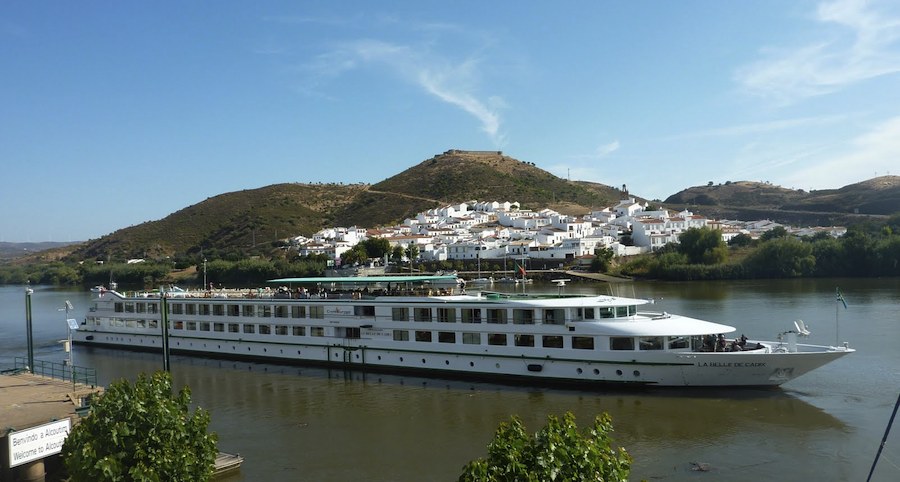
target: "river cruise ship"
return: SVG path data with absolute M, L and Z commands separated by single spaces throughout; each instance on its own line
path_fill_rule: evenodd
M 166 342 L 170 352 L 215 357 L 329 365 L 351 368 L 513 381 L 666 386 L 777 386 L 854 351 L 846 346 L 818 346 L 797 342 L 806 332 L 801 321 L 772 341 L 746 339 L 734 327 L 670 313 L 647 311 L 649 300 L 598 295 L 538 294 L 516 294 L 467 290 L 455 276 L 385 276 L 357 278 L 286 278 L 271 281 L 278 289 L 187 291 L 176 289 L 124 294 L 117 291 L 103 291 L 94 298 L 87 315 L 72 337 L 77 344 L 160 351 Z

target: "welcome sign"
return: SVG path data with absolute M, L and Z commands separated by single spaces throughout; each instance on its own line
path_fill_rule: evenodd
M 70 432 L 71 424 L 70 418 L 53 422 L 24 430 L 8 433 L 10 468 L 52 455 L 59 453 L 66 438 Z

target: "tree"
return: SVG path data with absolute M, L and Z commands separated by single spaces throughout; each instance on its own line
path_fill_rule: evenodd
M 779 238 L 783 238 L 789 236 L 787 229 L 782 226 L 777 226 L 764 232 L 760 236 L 760 241 L 766 241 Z
M 615 254 L 613 250 L 607 247 L 595 249 L 595 255 L 591 262 L 590 269 L 593 272 L 604 272 L 608 271 L 611 264 L 611 261 Z
M 692 228 L 685 231 L 679 235 L 679 251 L 687 256 L 689 261 L 696 264 L 715 264 L 724 262 L 727 258 L 728 252 L 720 230 L 705 227 L 703 228 Z
M 391 252 L 391 259 L 394 263 L 398 264 L 402 261 L 404 254 L 404 249 L 401 245 L 397 244 L 393 248 Z
M 171 376 L 165 372 L 158 372 L 150 377 L 142 373 L 132 386 L 126 379 L 113 383 L 100 398 L 92 403 L 91 414 L 72 430 L 61 449 L 64 462 L 72 481 L 207 481 L 212 474 L 217 451 L 215 434 L 207 433 L 209 413 L 199 408 L 190 414 L 190 390 L 186 387 L 173 395 Z
M 611 418 L 606 412 L 595 418 L 593 426 L 583 432 L 579 432 L 573 413 L 567 412 L 561 420 L 553 415 L 548 416 L 548 424 L 533 436 L 527 434 L 520 419 L 514 416 L 510 421 L 501 423 L 488 447 L 487 459 L 476 459 L 465 466 L 458 480 L 462 482 L 488 482 L 511 481 L 535 482 L 556 481 L 626 481 L 630 472 L 632 459 L 623 448 L 612 448 L 612 440 L 608 434 L 613 431 Z
M 368 258 L 381 258 L 387 253 L 391 252 L 391 247 L 388 239 L 381 237 L 373 237 L 365 240 L 361 243 L 365 250 Z
M 410 272 L 412 272 L 414 261 L 418 259 L 419 253 L 419 247 L 414 243 L 410 243 L 406 249 L 406 256 L 410 263 Z

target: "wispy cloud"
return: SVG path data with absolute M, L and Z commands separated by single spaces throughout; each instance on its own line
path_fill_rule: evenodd
M 333 49 L 318 56 L 303 67 L 310 76 L 307 80 L 316 86 L 313 91 L 327 79 L 347 74 L 352 71 L 370 67 L 379 67 L 403 80 L 416 86 L 424 92 L 473 116 L 480 124 L 480 129 L 489 136 L 494 145 L 502 147 L 505 142 L 505 137 L 501 130 L 501 119 L 500 112 L 505 106 L 503 99 L 497 96 L 485 96 L 479 93 L 480 76 L 483 60 L 475 53 L 461 60 L 455 61 L 435 50 L 433 43 L 413 44 L 402 44 L 373 39 L 362 39 L 339 44 Z M 438 28 L 447 30 L 447 26 L 439 25 L 426 28 L 431 32 Z
M 762 59 L 738 69 L 734 76 L 735 80 L 751 93 L 774 100 L 779 103 L 788 104 L 800 99 L 831 93 L 851 84 L 884 75 L 900 72 L 900 56 L 896 48 L 900 34 L 900 16 L 888 14 L 878 10 L 874 3 L 864 0 L 840 0 L 819 4 L 814 17 L 820 26 L 838 27 L 826 30 L 828 38 L 793 47 L 771 47 L 764 50 Z
M 778 119 L 765 122 L 742 124 L 673 135 L 663 138 L 664 141 L 719 137 L 737 137 L 756 134 L 775 132 L 799 128 L 831 124 L 846 119 L 847 115 L 829 115 L 827 116 L 816 116 L 785 119 Z
M 853 139 L 846 152 L 823 159 L 812 166 L 793 172 L 786 179 L 796 185 L 819 189 L 836 188 L 873 177 L 876 173 L 885 174 L 896 164 L 896 159 L 900 158 L 900 116 L 887 120 Z

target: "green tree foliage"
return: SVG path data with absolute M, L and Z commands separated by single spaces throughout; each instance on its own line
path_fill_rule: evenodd
M 394 246 L 391 252 L 391 260 L 395 263 L 399 264 L 402 260 L 404 256 L 405 252 L 404 248 L 399 244 Z
M 383 258 L 386 254 L 391 253 L 391 248 L 389 240 L 387 238 L 377 237 L 373 237 L 365 240 L 361 243 L 364 248 L 368 258 Z
M 733 237 L 727 242 L 730 247 L 746 247 L 752 245 L 753 241 L 750 235 L 745 233 L 741 233 Z
M 163 371 L 150 376 L 141 374 L 133 385 L 126 380 L 113 383 L 99 399 L 92 404 L 91 414 L 72 429 L 62 448 L 62 457 L 72 481 L 207 481 L 211 476 L 217 451 L 215 434 L 207 433 L 209 413 L 199 408 L 190 414 L 190 390 L 186 387 L 173 395 L 171 376 Z
M 590 269 L 593 272 L 607 272 L 610 267 L 612 258 L 614 257 L 614 252 L 611 248 L 599 248 L 595 250 L 595 255 L 591 262 Z
M 414 262 L 418 259 L 419 255 L 419 247 L 414 243 L 410 243 L 405 250 L 406 256 L 410 263 L 410 270 L 411 272 L 414 266 Z
M 548 416 L 548 424 L 532 436 L 527 434 L 521 420 L 513 416 L 510 421 L 501 423 L 488 447 L 488 456 L 484 459 L 476 459 L 465 466 L 458 480 L 462 482 L 502 482 L 597 481 L 626 481 L 630 472 L 632 459 L 623 448 L 613 448 L 609 433 L 613 431 L 611 417 L 605 413 L 595 418 L 593 425 L 582 433 L 578 430 L 573 413 L 567 412 L 561 420 L 554 415 Z
M 787 230 L 787 229 L 782 226 L 777 226 L 773 228 L 762 233 L 760 237 L 760 241 L 766 241 L 774 239 L 783 238 L 787 237 L 790 235 Z
M 728 252 L 720 230 L 705 227 L 703 228 L 691 228 L 682 233 L 679 237 L 679 251 L 687 256 L 690 263 L 699 264 L 713 264 L 722 263 L 727 260 Z
M 781 237 L 765 242 L 745 260 L 748 273 L 757 278 L 789 278 L 811 275 L 817 262 L 813 254 L 812 246 L 793 237 Z
M 352 265 L 358 263 L 365 263 L 368 258 L 366 249 L 361 242 L 341 255 L 341 263 L 345 265 Z

